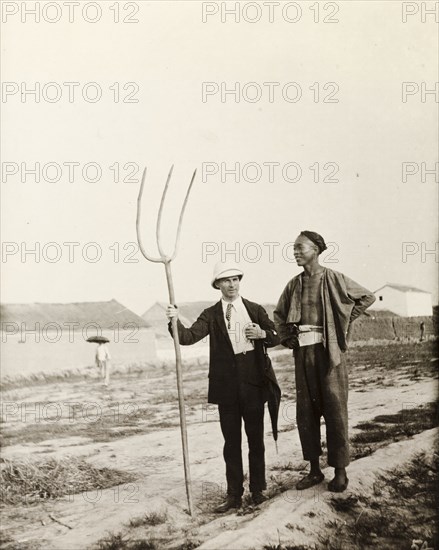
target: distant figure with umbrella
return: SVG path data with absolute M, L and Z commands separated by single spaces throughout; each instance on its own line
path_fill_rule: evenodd
M 241 507 L 244 481 L 241 440 L 243 419 L 249 447 L 249 482 L 253 503 L 258 505 L 267 499 L 262 493 L 266 488 L 265 470 L 264 423 L 264 403 L 268 401 L 274 436 L 277 440 L 277 420 L 279 408 L 280 392 L 273 370 L 266 354 L 265 348 L 277 345 L 279 341 L 274 325 L 261 305 L 242 298 L 239 293 L 240 282 L 244 274 L 237 266 L 218 263 L 215 267 L 211 285 L 221 291 L 222 297 L 216 304 L 204 310 L 192 326 L 186 329 L 178 318 L 178 308 L 172 304 L 167 307 L 166 313 L 169 320 L 177 318 L 178 337 L 182 345 L 194 344 L 209 335 L 210 339 L 210 353 L 208 403 L 218 404 L 220 424 L 224 439 L 223 454 L 226 466 L 227 498 L 216 510 L 219 514 Z M 172 335 L 172 323 L 168 325 Z
M 106 386 L 108 386 L 110 379 L 110 363 L 111 357 L 110 353 L 106 344 L 110 341 L 105 337 L 99 336 L 88 337 L 87 342 L 96 343 L 98 344 L 96 351 L 95 359 L 97 367 L 100 369 L 102 378 Z

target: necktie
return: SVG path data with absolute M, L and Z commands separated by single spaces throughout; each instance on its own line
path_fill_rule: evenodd
M 227 323 L 228 321 L 227 327 L 230 331 L 231 327 L 231 317 L 232 305 L 230 302 L 228 305 L 227 303 L 226 315 Z

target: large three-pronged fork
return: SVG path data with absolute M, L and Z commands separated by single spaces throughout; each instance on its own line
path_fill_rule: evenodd
M 175 296 L 172 277 L 171 267 L 171 263 L 177 255 L 183 218 L 189 196 L 196 174 L 196 169 L 194 172 L 183 203 L 179 218 L 175 243 L 173 253 L 169 256 L 164 252 L 161 241 L 161 220 L 165 200 L 173 170 L 173 165 L 169 172 L 161 200 L 157 219 L 156 230 L 156 238 L 159 257 L 154 257 L 148 254 L 143 246 L 140 231 L 141 209 L 141 204 L 146 176 L 146 167 L 144 170 L 140 189 L 137 202 L 137 211 L 136 228 L 139 247 L 141 252 L 146 259 L 151 262 L 160 263 L 164 263 L 169 295 L 169 302 L 175 306 Z M 173 336 L 176 364 L 177 383 L 179 404 L 180 422 L 183 456 L 186 490 L 189 514 L 193 515 L 193 508 L 187 436 L 187 430 L 184 403 L 184 396 L 182 374 L 181 355 L 177 324 L 177 320 L 174 316 L 171 321 Z

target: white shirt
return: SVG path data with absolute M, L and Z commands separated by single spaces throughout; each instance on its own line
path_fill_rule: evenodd
M 106 361 L 107 359 L 111 359 L 111 357 L 108 349 L 106 345 L 104 344 L 102 345 L 98 345 L 96 352 L 96 358 L 101 361 Z
M 254 350 L 254 343 L 246 338 L 245 333 L 245 329 L 248 324 L 253 324 L 247 310 L 240 296 L 239 296 L 232 302 L 228 302 L 223 299 L 221 299 L 225 324 L 233 347 L 234 353 L 237 354 Z M 226 317 L 228 303 L 232 305 L 231 311 L 230 328 L 228 327 L 229 323 Z

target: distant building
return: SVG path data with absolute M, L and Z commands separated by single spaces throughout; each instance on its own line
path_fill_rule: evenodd
M 106 302 L 47 303 L 1 304 L 1 312 L 2 330 L 8 330 L 5 326 L 9 323 L 21 325 L 23 323 L 30 329 L 37 324 L 42 327 L 54 324 L 54 329 L 58 325 L 65 329 L 70 326 L 72 330 L 81 330 L 86 327 L 96 325 L 101 329 L 129 329 L 134 327 L 138 329 L 150 327 L 143 319 L 114 299 Z
M 432 303 L 432 293 L 410 286 L 391 283 L 387 284 L 375 291 L 376 301 L 369 312 L 373 315 L 373 310 L 378 311 L 387 310 L 397 315 L 405 317 L 420 316 L 431 316 L 433 312 Z

